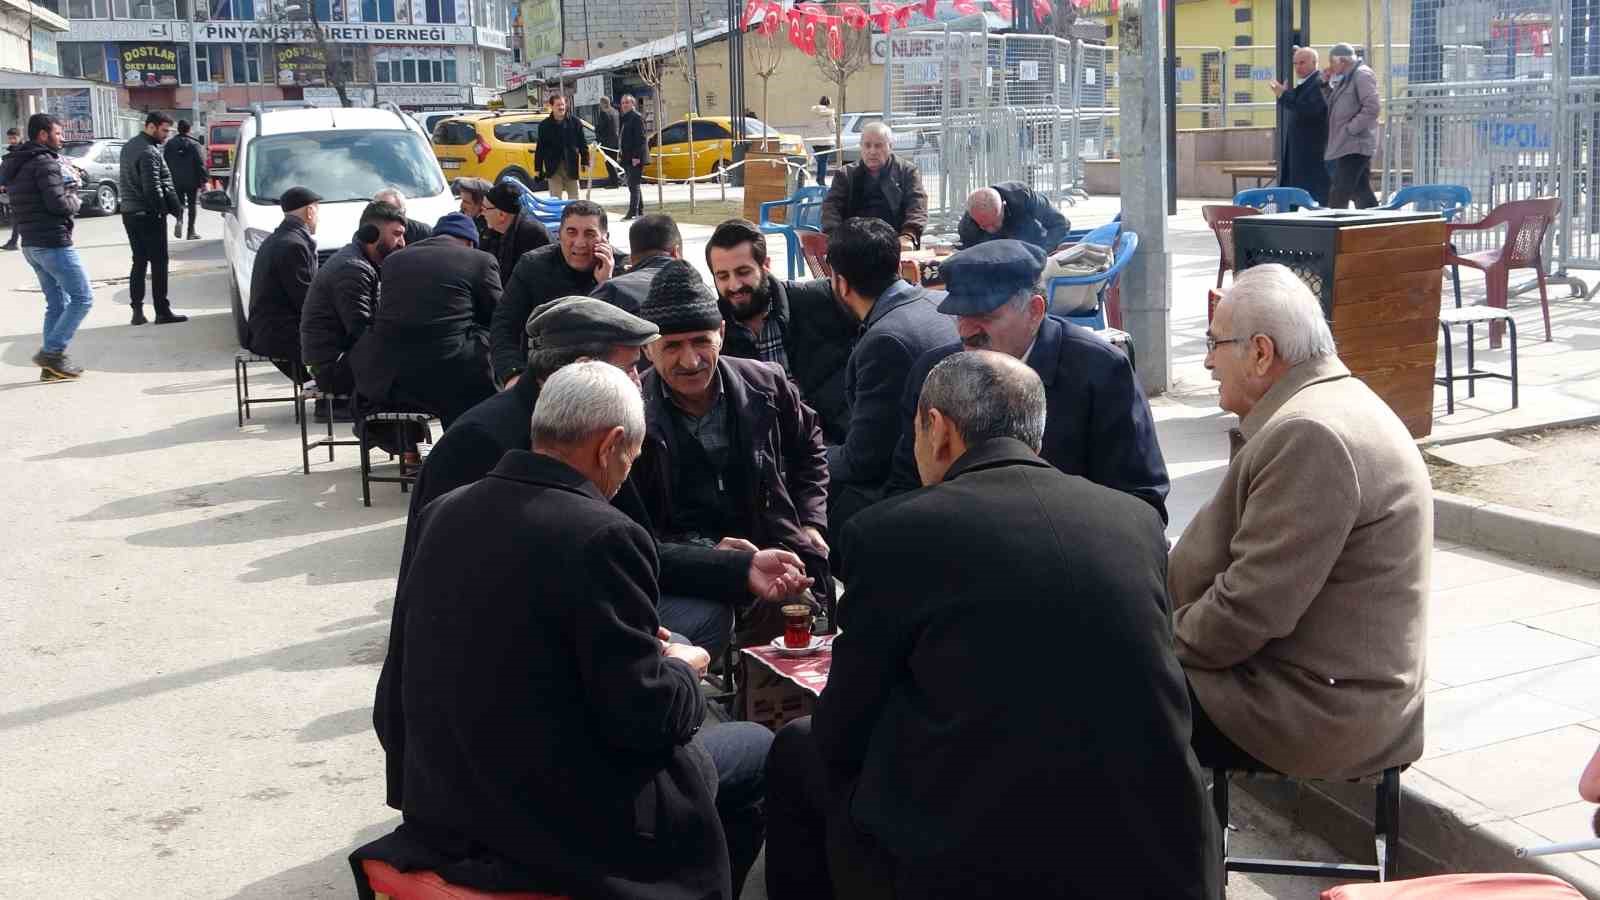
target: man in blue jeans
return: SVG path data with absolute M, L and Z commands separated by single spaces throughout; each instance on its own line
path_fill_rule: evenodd
M 22 253 L 35 272 L 46 300 L 42 346 L 32 361 L 41 368 L 40 381 L 76 380 L 84 371 L 66 355 L 67 347 L 94 300 L 87 276 L 72 243 L 74 216 L 82 203 L 74 184 L 66 183 L 59 153 L 64 143 L 61 122 L 47 113 L 31 115 L 27 125 L 29 139 L 8 151 L 0 165 L 0 175 L 11 197 L 15 232 L 21 236 Z

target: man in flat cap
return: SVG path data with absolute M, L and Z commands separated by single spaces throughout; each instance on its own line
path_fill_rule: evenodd
M 276 367 L 297 384 L 311 380 L 301 358 L 300 341 L 300 319 L 307 292 L 317 271 L 315 232 L 322 198 L 311 190 L 296 186 L 285 191 L 279 201 L 285 217 L 275 231 L 262 242 L 254 261 L 248 305 L 248 349 L 255 354 L 271 359 Z
M 1327 91 L 1328 133 L 1324 159 L 1334 164 L 1328 205 L 1335 209 L 1344 209 L 1353 201 L 1359 210 L 1377 206 L 1378 201 L 1371 187 L 1371 161 L 1377 150 L 1377 129 L 1381 106 L 1376 75 L 1371 68 L 1361 62 L 1350 44 L 1338 43 L 1330 51 L 1330 66 L 1332 74 Z
M 489 362 L 487 327 L 502 291 L 495 257 L 476 249 L 477 231 L 471 220 L 457 211 L 441 217 L 432 230 L 433 236 L 399 250 L 385 260 L 380 277 L 380 298 L 371 328 L 350 355 L 361 400 L 395 409 L 423 411 L 438 417 L 445 428 L 468 409 L 496 393 Z
M 933 349 L 919 359 L 907 379 L 901 406 L 903 429 L 889 491 L 897 493 L 919 487 L 911 427 L 921 386 L 928 372 L 942 360 L 963 350 L 994 350 L 1023 361 L 1039 375 L 1045 387 L 1048 410 L 1040 455 L 1057 469 L 1133 495 L 1151 504 L 1166 522 L 1165 500 L 1170 485 L 1148 402 L 1125 355 L 1089 330 L 1048 313 L 1038 283 L 1045 257 L 1035 246 L 1014 240 L 996 240 L 955 254 L 942 265 L 948 294 L 938 311 L 955 316 L 960 340 Z
M 458 198 L 460 212 L 473 220 L 479 231 L 479 249 L 493 253 L 495 241 L 494 232 L 490 231 L 483 215 L 483 206 L 486 195 L 493 186 L 487 179 L 467 176 L 454 179 L 451 183 L 451 188 Z
M 480 209 L 484 220 L 494 239 L 492 247 L 482 248 L 496 255 L 503 286 L 511 278 L 517 262 L 523 254 L 551 243 L 551 237 L 545 226 L 532 216 L 522 213 L 519 188 L 510 181 L 502 181 L 485 193 Z
M 688 261 L 674 259 L 657 273 L 640 314 L 659 328 L 663 337 L 644 349 L 654 368 L 642 379 L 648 432 L 632 476 L 659 541 L 708 547 L 783 548 L 800 557 L 823 598 L 832 596 L 825 540 L 829 480 L 824 441 L 815 412 L 803 403 L 795 386 L 777 365 L 721 355 L 724 322 L 715 295 Z M 777 603 L 743 602 L 734 607 L 664 592 L 661 603 L 662 618 L 679 621 L 694 642 L 709 649 L 725 647 L 730 623 L 738 621 L 737 647 L 773 639 L 783 629 Z

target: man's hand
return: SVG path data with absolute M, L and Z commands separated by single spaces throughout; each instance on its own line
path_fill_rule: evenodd
M 597 284 L 603 284 L 611 277 L 614 271 L 615 264 L 613 248 L 607 243 L 603 241 L 595 245 L 594 252 L 596 264 L 592 272 Z
M 656 631 L 656 635 L 662 646 L 663 652 L 670 644 L 671 633 L 663 627 L 658 627 Z
M 505 381 L 503 390 L 509 390 L 514 387 L 522 375 L 524 373 L 517 373 Z
M 1275 80 L 1269 81 L 1269 87 L 1275 95 L 1281 97 L 1283 93 L 1287 90 L 1287 86 L 1283 83 Z
M 701 648 L 683 644 L 669 644 L 663 647 L 663 656 L 680 660 L 688 664 L 694 671 L 697 677 L 704 677 L 708 671 L 711 660 L 709 653 Z
M 752 596 L 763 602 L 777 602 L 782 601 L 810 587 L 814 580 L 807 576 L 803 563 L 799 557 L 790 551 L 775 548 L 755 552 L 749 571 L 747 585 Z
M 909 250 L 914 249 L 915 245 L 913 238 L 908 235 L 902 235 L 900 238 L 900 245 L 903 250 Z
M 714 549 L 728 551 L 758 552 L 759 548 L 751 542 L 742 538 L 730 537 L 724 537 L 716 545 Z
M 802 529 L 812 543 L 819 551 L 825 555 L 829 554 L 830 550 L 828 545 L 822 536 L 819 530 L 814 527 L 808 526 Z

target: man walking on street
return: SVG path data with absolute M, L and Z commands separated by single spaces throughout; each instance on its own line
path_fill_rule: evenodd
M 174 185 L 179 194 L 180 206 L 186 210 L 187 219 L 181 212 L 174 227 L 173 236 L 180 239 L 184 237 L 183 225 L 187 221 L 187 239 L 195 240 L 200 238 L 195 229 L 197 194 L 207 177 L 203 148 L 190 134 L 191 124 L 186 120 L 180 120 L 177 124 L 178 134 L 163 146 L 163 156 L 172 175 Z
M 1338 43 L 1330 51 L 1333 74 L 1327 99 L 1328 115 L 1328 138 L 1324 158 L 1335 163 L 1328 207 L 1344 210 L 1353 199 L 1358 210 L 1379 205 L 1371 186 L 1371 161 L 1377 150 L 1377 129 L 1380 107 L 1376 75 L 1371 68 L 1357 60 L 1354 49 L 1349 43 Z
M 620 121 L 618 112 L 612 106 L 609 98 L 602 96 L 598 101 L 599 108 L 595 120 L 596 139 L 604 154 L 613 155 L 620 159 Z M 603 185 L 608 188 L 618 187 L 618 170 L 612 159 L 606 158 L 607 175 Z
M 621 99 L 621 117 L 620 158 L 625 167 L 630 199 L 628 212 L 624 219 L 630 219 L 643 215 L 642 193 L 641 189 L 644 165 L 647 154 L 647 148 L 643 118 L 637 110 L 637 100 L 631 95 L 624 95 Z
M 550 100 L 550 114 L 538 126 L 535 164 L 539 177 L 545 179 L 550 196 L 557 199 L 565 195 L 567 199 L 579 200 L 579 175 L 589 164 L 590 158 L 582 127 L 576 118 L 567 116 L 567 99 L 558 94 Z
M 1293 87 L 1273 80 L 1269 85 L 1277 97 L 1278 106 L 1284 111 L 1283 143 L 1279 158 L 1279 186 L 1304 188 L 1319 204 L 1328 202 L 1329 179 L 1324 157 L 1328 141 L 1328 110 L 1317 50 L 1303 46 L 1295 51 L 1293 66 L 1299 84 Z
M 143 310 L 146 268 L 150 270 L 151 290 L 156 314 L 154 320 L 157 325 L 186 322 L 189 317 L 172 313 L 168 292 L 168 248 L 163 219 L 168 215 L 178 216 L 180 211 L 178 194 L 160 147 L 172 132 L 173 119 L 161 112 L 152 112 L 147 115 L 143 132 L 126 142 L 120 156 L 120 203 L 124 227 L 132 252 L 129 292 L 132 311 L 131 324 L 138 326 L 148 322 Z
M 94 300 L 86 272 L 72 244 L 74 217 L 82 202 L 76 191 L 65 187 L 59 155 L 63 142 L 62 126 L 55 117 L 39 112 L 28 119 L 29 142 L 14 145 L 5 155 L 0 172 L 12 199 L 13 237 L 21 236 L 23 256 L 34 270 L 46 299 L 42 346 L 32 360 L 40 369 L 40 381 L 76 380 L 83 372 L 64 352 Z
M 11 203 L 7 190 L 3 183 L 3 179 L 0 179 L 0 205 L 8 206 L 8 217 L 11 221 L 13 228 L 11 236 L 4 245 L 0 245 L 0 250 L 17 250 L 20 231 L 16 227 L 16 215 L 14 209 L 10 209 Z M 6 130 L 6 143 L 8 152 L 21 143 L 21 137 L 18 129 L 12 128 Z

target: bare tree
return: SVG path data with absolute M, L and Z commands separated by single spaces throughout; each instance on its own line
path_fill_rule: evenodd
M 346 72 L 337 47 L 328 40 L 326 32 L 317 16 L 315 0 L 291 0 L 283 9 L 283 18 L 293 24 L 303 26 L 309 22 L 309 34 L 320 58 L 324 83 L 334 88 L 341 106 L 347 108 L 353 105 L 347 90 L 350 73 Z
M 769 87 L 770 78 L 774 76 L 781 64 L 783 56 L 783 47 L 775 31 L 769 34 L 763 35 L 757 32 L 746 38 L 746 43 L 751 71 L 763 81 L 762 98 L 762 123 L 770 123 Z M 768 134 L 764 132 L 762 136 L 764 142 Z
M 664 179 L 662 165 L 661 138 L 664 125 L 661 95 L 662 88 L 666 73 L 665 59 L 660 56 L 647 56 L 639 61 L 637 65 L 638 76 L 643 83 L 650 87 L 653 99 L 654 117 L 656 136 L 653 155 L 655 166 L 655 177 L 658 194 L 658 207 L 664 204 Z
M 848 110 L 847 85 L 850 78 L 865 67 L 870 60 L 871 42 L 871 30 L 840 27 L 843 51 L 836 60 L 828 46 L 827 29 L 818 27 L 816 34 L 817 49 L 814 58 L 817 67 L 825 79 L 833 83 L 837 100 L 835 122 L 835 147 L 842 147 L 842 117 Z

